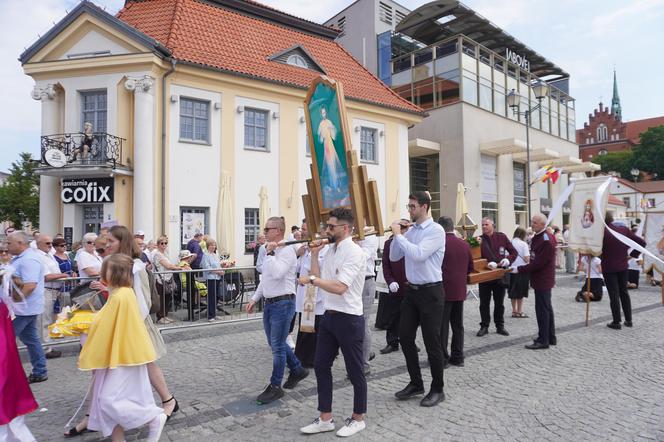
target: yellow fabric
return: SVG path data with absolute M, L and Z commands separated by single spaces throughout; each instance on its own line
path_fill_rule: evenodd
M 50 338 L 61 338 L 67 336 L 77 336 L 87 333 L 93 321 L 96 314 L 95 312 L 84 310 L 77 310 L 72 313 L 62 318 L 58 315 L 58 320 L 54 323 L 48 326 Z
M 134 289 L 128 287 L 115 289 L 111 292 L 108 301 L 97 314 L 90 328 L 88 337 L 79 358 L 79 369 L 84 370 L 115 368 L 122 366 L 131 366 L 142 365 L 156 360 L 156 354 L 140 314 Z

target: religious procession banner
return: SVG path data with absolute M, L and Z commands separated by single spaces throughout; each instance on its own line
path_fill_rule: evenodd
M 647 213 L 645 224 L 644 237 L 646 244 L 646 249 L 659 258 L 664 260 L 664 212 L 658 213 Z M 644 259 L 644 270 L 648 271 L 652 268 L 660 273 L 664 273 L 664 264 L 645 254 Z M 656 278 L 659 280 L 662 278 Z
M 607 176 L 575 180 L 573 190 L 571 194 L 570 232 L 569 247 L 575 252 L 597 256 L 601 255 L 605 225 L 603 221 L 608 201 L 608 192 L 598 192 L 599 187 L 607 182 Z

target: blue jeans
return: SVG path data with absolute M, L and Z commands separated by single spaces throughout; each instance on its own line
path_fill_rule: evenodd
M 292 299 L 279 301 L 275 303 L 266 303 L 264 307 L 263 318 L 263 323 L 268 343 L 272 349 L 273 359 L 273 368 L 270 383 L 275 386 L 281 386 L 286 364 L 291 372 L 297 372 L 301 370 L 302 366 L 300 362 L 286 342 L 287 337 L 289 333 L 290 325 L 295 313 L 295 301 Z
M 47 375 L 46 360 L 44 352 L 41 344 L 40 335 L 37 325 L 38 323 L 38 315 L 31 315 L 29 316 L 17 316 L 13 322 L 14 331 L 16 336 L 25 344 L 28 350 L 32 367 L 32 374 L 36 376 L 43 376 Z

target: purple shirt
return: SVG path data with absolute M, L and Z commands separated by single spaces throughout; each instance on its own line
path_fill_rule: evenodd
M 473 271 L 473 262 L 471 250 L 467 242 L 456 237 L 454 233 L 446 233 L 446 249 L 442 265 L 443 279 L 443 285 L 445 292 L 445 301 L 465 301 L 467 293 L 467 275 Z
M 545 290 L 553 288 L 555 284 L 555 253 L 556 249 L 551 236 L 544 230 L 534 235 L 530 246 L 531 250 L 530 261 L 527 265 L 519 266 L 517 270 L 520 273 L 530 273 L 530 284 L 533 289 L 538 290 Z
M 628 254 L 629 246 L 624 244 L 609 232 L 605 228 L 601 258 L 602 262 L 602 273 L 614 273 L 624 271 L 628 269 Z M 631 239 L 642 246 L 647 245 L 643 239 L 631 232 L 631 230 L 624 226 L 612 223 L 607 225 L 615 231 Z M 640 252 L 633 252 L 635 258 L 639 256 Z
M 187 245 L 187 250 L 189 250 L 192 254 L 196 254 L 196 258 L 191 262 L 191 269 L 201 269 L 201 262 L 203 257 L 203 253 L 202 249 L 200 245 L 200 241 L 194 238 L 189 241 Z
M 382 259 L 382 267 L 384 278 L 388 286 L 394 282 L 398 283 L 399 289 L 393 294 L 400 296 L 404 295 L 406 282 L 407 282 L 405 270 L 405 258 L 401 258 L 400 260 L 392 262 L 389 258 L 390 248 L 393 238 L 389 238 L 384 244 Z

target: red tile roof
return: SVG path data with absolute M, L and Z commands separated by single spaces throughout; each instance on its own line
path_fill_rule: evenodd
M 658 117 L 632 121 L 626 123 L 626 138 L 633 142 L 634 144 L 638 144 L 640 141 L 640 134 L 644 132 L 649 128 L 657 126 L 664 125 L 664 116 Z
M 624 178 L 617 178 L 622 184 L 635 190 L 638 192 L 646 194 L 647 193 L 664 193 L 664 180 L 650 181 L 633 182 L 628 180 Z
M 612 195 L 609 195 L 608 200 L 608 204 L 621 206 L 625 206 L 626 208 L 626 204 L 623 201 L 616 197 Z
M 342 82 L 346 96 L 353 99 L 412 113 L 422 114 L 423 110 L 399 96 L 367 70 L 337 43 L 330 39 L 315 36 L 284 25 L 240 13 L 231 9 L 195 0 L 129 0 L 117 16 L 121 20 L 160 42 L 171 51 L 175 59 L 242 75 L 306 89 L 319 72 L 268 60 L 271 55 L 300 44 L 325 71 L 328 76 Z

